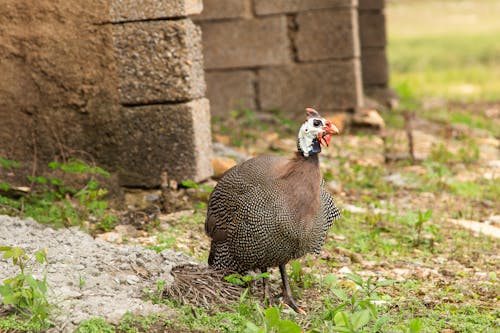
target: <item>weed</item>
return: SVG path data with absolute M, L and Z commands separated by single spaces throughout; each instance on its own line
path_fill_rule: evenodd
M 154 324 L 156 324 L 161 318 L 157 315 L 152 315 L 144 317 L 145 316 L 136 316 L 129 312 L 127 312 L 122 319 L 119 324 L 116 328 L 117 332 L 124 333 L 129 333 L 148 332 Z
M 109 324 L 101 317 L 97 317 L 89 319 L 88 319 L 81 322 L 75 331 L 75 333 L 114 333 L 116 332 L 113 326 Z
M 30 192 L 25 196 L 16 201 L 0 194 L 1 211 L 31 217 L 42 223 L 58 226 L 83 226 L 85 221 L 94 222 L 96 230 L 109 231 L 115 226 L 117 219 L 113 214 L 109 214 L 107 202 L 102 198 L 107 194 L 107 190 L 101 187 L 95 177 L 97 175 L 109 177 L 109 173 L 97 166 L 91 166 L 79 160 L 73 159 L 66 163 L 50 162 L 49 167 L 54 170 L 65 173 L 73 173 L 85 175 L 89 179 L 84 187 L 78 190 L 66 186 L 61 179 L 51 177 L 35 176 L 26 176 L 33 185 Z M 7 168 L 17 167 L 19 163 L 1 158 L 0 167 Z M 3 181 L 0 185 L 7 192 L 12 186 Z
M 41 327 L 47 327 L 51 324 L 48 318 L 52 306 L 47 299 L 47 288 L 46 277 L 39 279 L 33 276 L 28 268 L 36 262 L 42 266 L 46 261 L 46 251 L 42 250 L 36 251 L 33 257 L 28 256 L 25 250 L 19 247 L 1 246 L 0 252 L 3 252 L 3 259 L 12 259 L 12 264 L 19 268 L 20 273 L 13 277 L 5 279 L 0 286 L 0 293 L 3 299 L 3 304 L 13 306 L 16 312 L 20 314 L 30 323 L 34 323 Z
M 294 322 L 289 320 L 284 320 L 280 318 L 280 309 L 276 307 L 271 307 L 263 311 L 259 307 L 259 313 L 262 317 L 263 325 L 259 326 L 252 322 L 251 321 L 247 322 L 245 332 L 250 333 L 299 333 L 303 331 L 300 326 Z

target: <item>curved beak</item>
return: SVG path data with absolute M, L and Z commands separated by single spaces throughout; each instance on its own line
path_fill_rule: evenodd
M 323 132 L 318 134 L 318 140 L 322 146 L 329 146 L 330 141 L 333 134 L 339 134 L 339 130 L 338 129 L 332 122 L 328 121 L 327 120 L 325 127 L 323 127 Z

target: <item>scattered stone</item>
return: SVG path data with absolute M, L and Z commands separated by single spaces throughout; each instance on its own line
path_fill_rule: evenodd
M 272 142 L 270 146 L 271 149 L 277 151 L 283 151 L 287 152 L 296 150 L 297 145 L 297 141 L 289 138 L 285 139 L 279 139 Z
M 358 213 L 366 213 L 367 211 L 367 209 L 362 207 L 355 206 L 350 204 L 345 204 L 343 207 L 343 209 L 350 212 L 351 213 L 357 214 Z
M 237 150 L 219 143 L 215 143 L 214 142 L 213 147 L 214 156 L 219 157 L 228 157 L 232 158 L 238 162 L 242 162 L 250 158 L 248 156 Z
M 349 267 L 345 266 L 341 268 L 338 272 L 342 274 L 352 274 L 352 270 Z
M 378 112 L 373 109 L 361 109 L 353 115 L 352 120 L 352 125 L 356 127 L 365 127 L 372 128 L 377 130 L 381 130 L 385 128 L 385 122 Z
M 454 333 L 456 332 L 452 329 L 446 328 L 448 329 L 444 329 L 439 332 L 441 333 Z
M 388 182 L 393 184 L 398 187 L 405 187 L 407 184 L 407 182 L 405 178 L 399 173 L 394 173 L 387 176 L 384 176 L 383 179 Z
M 96 237 L 96 241 L 100 241 L 117 244 L 122 244 L 123 242 L 122 238 L 122 234 L 118 233 L 119 232 L 111 231 L 113 232 L 108 232 L 101 234 Z
M 342 192 L 342 185 L 340 182 L 333 180 L 332 180 L 328 182 L 327 187 L 329 191 L 335 194 L 341 194 Z
M 114 232 L 115 232 L 123 236 L 128 237 L 139 237 L 141 234 L 141 232 L 131 225 L 119 225 L 114 228 Z
M 492 215 L 483 223 L 496 226 L 500 226 L 500 215 Z
M 226 157 L 220 157 L 212 159 L 213 175 L 214 178 L 219 178 L 228 170 L 237 164 L 237 163 L 234 159 Z
M 161 190 L 147 190 L 131 189 L 127 189 L 124 196 L 126 208 L 127 207 L 130 209 L 144 209 L 150 206 L 159 200 L 161 194 Z
M 473 231 L 475 236 L 478 237 L 482 235 L 490 236 L 496 238 L 500 238 L 500 228 L 493 225 L 488 224 L 470 220 L 459 219 L 453 219 L 449 218 L 447 221 L 455 225 L 457 225 L 469 230 Z
M 231 141 L 231 137 L 229 135 L 225 135 L 216 133 L 214 135 L 213 133 L 214 139 L 215 139 L 217 143 L 227 146 L 230 145 Z
M 34 265 L 33 275 L 42 276 L 46 268 L 49 302 L 57 304 L 58 308 L 51 319 L 55 321 L 56 332 L 73 332 L 76 326 L 83 320 L 98 316 L 103 317 L 108 323 L 118 323 L 125 313 L 130 312 L 136 315 L 147 315 L 158 314 L 170 317 L 174 314 L 164 305 L 151 303 L 145 296 L 143 289 L 156 291 L 157 280 L 163 280 L 168 284 L 174 281 L 170 271 L 174 266 L 193 262 L 185 255 L 167 250 L 157 253 L 138 246 L 123 245 L 119 246 L 100 241 L 96 241 L 89 235 L 75 228 L 55 230 L 44 226 L 31 219 L 24 220 L 6 216 L 0 216 L 0 244 L 23 247 L 30 255 L 37 250 L 46 248 L 48 261 L 46 267 Z M 6 260 L 0 259 L 0 281 L 19 273 L 18 268 Z M 119 237 L 117 233 L 107 233 L 99 236 L 103 238 Z M 79 281 L 85 281 L 81 288 Z
M 336 113 L 329 115 L 331 114 L 326 113 L 323 118 L 330 120 L 338 129 L 340 133 L 343 133 L 345 128 L 346 128 L 347 122 L 347 115 L 344 113 Z

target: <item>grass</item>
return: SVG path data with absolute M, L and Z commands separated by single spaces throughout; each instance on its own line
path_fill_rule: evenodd
M 498 101 L 500 97 L 500 42 L 498 38 L 500 31 L 500 23 L 495 13 L 500 10 L 499 2 L 491 0 L 468 0 L 452 1 L 448 0 L 432 1 L 425 0 L 412 2 L 406 1 L 390 2 L 387 8 L 388 24 L 388 52 L 391 71 L 391 85 L 397 87 L 406 82 L 410 84 L 418 97 L 435 97 L 463 101 Z

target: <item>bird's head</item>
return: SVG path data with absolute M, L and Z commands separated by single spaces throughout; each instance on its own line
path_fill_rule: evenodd
M 321 146 L 329 146 L 332 134 L 338 134 L 339 132 L 336 126 L 324 118 L 315 110 L 311 108 L 306 109 L 307 118 L 299 130 L 298 139 L 298 149 L 305 157 L 309 157 L 312 154 L 316 154 L 321 152 Z

